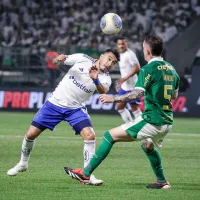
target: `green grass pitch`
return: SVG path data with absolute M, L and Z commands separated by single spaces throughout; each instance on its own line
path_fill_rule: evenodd
M 140 147 L 140 143 L 119 143 L 115 144 L 111 152 L 107 158 L 94 173 L 96 177 L 104 180 L 104 185 L 99 187 L 83 185 L 67 176 L 62 168 L 66 166 L 74 168 L 83 166 L 83 141 L 79 136 L 75 136 L 70 126 L 66 123 L 59 124 L 53 132 L 47 130 L 37 139 L 35 147 L 31 155 L 28 171 L 20 174 L 15 177 L 10 177 L 6 175 L 7 170 L 13 166 L 19 161 L 21 145 L 23 137 L 35 113 L 15 113 L 1 112 L 0 117 L 1 121 L 0 126 L 0 200 L 58 200 L 62 199 L 75 200 L 130 200 L 146 200 L 178 200 L 200 199 L 200 119 L 184 119 L 176 118 L 172 131 L 168 135 L 160 152 L 162 156 L 165 174 L 172 186 L 171 191 L 145 189 L 145 185 L 152 182 L 155 178 L 147 159 Z M 91 115 L 97 138 L 97 148 L 101 141 L 104 131 L 113 127 L 120 125 L 122 122 L 119 116 L 103 115 Z

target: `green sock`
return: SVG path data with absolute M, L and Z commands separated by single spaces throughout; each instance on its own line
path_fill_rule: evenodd
M 161 159 L 161 157 L 157 149 L 154 148 L 153 150 L 149 150 L 145 148 L 142 146 L 141 146 L 143 150 L 147 156 L 149 160 L 155 175 L 156 175 L 158 183 L 162 183 L 167 181 L 166 180 L 164 176 L 162 164 Z
M 84 169 L 84 175 L 86 176 L 90 176 L 92 173 L 98 166 L 107 156 L 112 148 L 113 144 L 115 143 L 109 132 L 110 131 L 106 131 L 102 140 L 101 144 L 95 153 L 93 157 L 90 161 L 90 162 Z

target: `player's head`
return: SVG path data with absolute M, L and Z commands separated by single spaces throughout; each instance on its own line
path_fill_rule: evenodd
M 126 51 L 128 47 L 127 39 L 124 37 L 118 37 L 117 40 L 117 48 L 120 53 L 122 53 Z
M 114 67 L 119 60 L 120 60 L 120 56 L 118 51 L 116 50 L 118 49 L 108 49 L 100 56 L 99 61 L 99 67 L 100 71 L 107 72 L 111 69 L 114 68 Z
M 162 38 L 161 38 L 158 36 L 153 35 L 149 35 L 145 37 L 143 44 L 143 49 L 144 57 L 147 62 L 154 57 L 157 57 L 162 55 L 163 49 L 163 42 Z

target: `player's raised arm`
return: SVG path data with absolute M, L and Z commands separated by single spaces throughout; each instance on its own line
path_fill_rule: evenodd
M 117 80 L 116 83 L 117 87 L 119 87 L 120 88 L 122 84 L 123 83 L 133 76 L 139 72 L 140 68 L 140 67 L 139 63 L 135 63 L 133 66 L 132 71 L 124 77 Z
M 97 91 L 101 94 L 107 93 L 108 91 L 109 90 L 105 88 L 101 83 L 98 78 L 98 68 L 96 66 L 92 66 L 89 70 L 89 75 L 90 77 L 93 81 L 96 86 Z
M 59 65 L 65 61 L 67 57 L 65 56 L 67 55 L 62 54 L 58 55 L 55 59 L 54 57 L 53 62 L 55 65 Z

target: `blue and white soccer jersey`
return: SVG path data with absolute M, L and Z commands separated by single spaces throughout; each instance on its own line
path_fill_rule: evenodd
M 66 121 L 72 126 L 76 133 L 80 133 L 81 130 L 86 127 L 92 127 L 92 123 L 88 114 L 85 106 L 85 102 L 91 97 L 96 90 L 96 86 L 93 81 L 89 76 L 89 68 L 93 66 L 95 59 L 92 58 L 84 54 L 75 54 L 71 55 L 68 55 L 64 63 L 71 66 L 68 72 L 61 81 L 56 88 L 48 100 L 35 116 L 31 124 L 43 130 L 46 128 L 53 130 L 56 125 L 62 121 Z M 108 91 L 111 84 L 111 79 L 108 73 L 99 73 L 98 77 L 101 83 Z
M 120 52 L 120 57 L 119 66 L 122 79 L 124 77 L 125 77 L 132 72 L 134 64 L 139 64 L 139 62 L 134 52 L 129 49 L 128 48 L 125 52 L 121 53 Z M 118 91 L 118 95 L 122 95 L 128 93 L 133 90 L 138 79 L 138 78 L 137 74 L 135 74 L 126 81 L 122 83 L 120 90 Z M 140 104 L 140 100 L 138 98 L 138 100 L 130 102 L 128 103 L 133 104 Z

